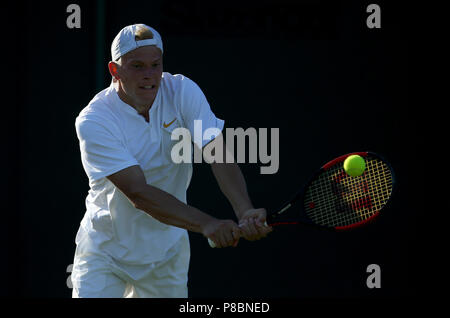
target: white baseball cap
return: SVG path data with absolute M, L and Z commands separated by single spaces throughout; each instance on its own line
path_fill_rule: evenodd
M 122 56 L 131 51 L 143 46 L 155 45 L 157 47 L 163 52 L 163 46 L 162 42 L 161 37 L 158 32 L 154 29 L 144 24 L 135 24 L 124 27 L 116 36 L 112 43 L 111 48 L 111 52 L 112 60 L 116 61 Z M 136 42 L 135 36 L 136 30 L 141 27 L 148 28 L 154 35 L 153 39 L 137 40 Z

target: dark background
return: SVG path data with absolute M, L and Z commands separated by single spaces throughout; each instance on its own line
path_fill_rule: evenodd
M 281 297 L 337 299 L 400 299 L 419 295 L 421 249 L 418 245 L 417 225 L 423 204 L 420 171 L 412 173 L 423 138 L 418 119 L 408 100 L 409 61 L 407 15 L 407 6 L 377 1 L 381 8 L 382 29 L 367 29 L 366 22 L 368 1 L 140 1 L 77 1 L 81 8 L 81 29 L 68 29 L 66 8 L 73 1 L 47 2 L 2 2 L 2 11 L 8 22 L 8 32 L 1 33 L 5 46 L 2 67 L 8 75 L 8 88 L 2 93 L 11 101 L 4 104 L 2 132 L 5 139 L 2 154 L 8 165 L 6 183 L 2 192 L 8 208 L 3 217 L 1 271 L 7 274 L 1 289 L 2 296 L 33 298 L 69 298 L 72 292 L 66 285 L 68 267 L 73 261 L 75 235 L 85 210 L 84 202 L 88 189 L 88 180 L 82 168 L 74 124 L 75 118 L 95 94 L 111 83 L 107 68 L 112 39 L 125 25 L 143 22 L 157 29 L 164 42 L 164 71 L 183 74 L 197 82 L 204 92 L 215 114 L 226 121 L 228 127 L 280 128 L 280 169 L 275 175 L 260 175 L 260 164 L 241 164 L 254 206 L 275 209 L 321 165 L 339 155 L 351 152 L 369 150 L 380 153 L 390 161 L 397 175 L 398 189 L 391 205 L 376 223 L 363 229 L 337 234 L 304 227 L 286 227 L 272 233 L 269 238 L 254 243 L 241 241 L 237 249 L 211 249 L 200 234 L 190 233 L 192 254 L 189 276 L 189 291 L 191 297 Z M 188 203 L 218 217 L 234 217 L 230 206 L 218 188 L 208 164 L 194 165 L 194 175 L 188 193 Z M 382 289 L 366 288 L 366 269 L 369 264 L 380 264 Z

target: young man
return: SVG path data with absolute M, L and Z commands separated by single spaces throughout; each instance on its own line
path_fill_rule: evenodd
M 250 240 L 260 239 L 270 232 L 271 228 L 263 226 L 266 215 L 265 209 L 254 209 L 247 193 L 245 181 L 237 164 L 211 163 L 212 170 L 222 191 L 230 202 L 239 220 L 239 225 L 231 220 L 220 220 L 186 204 L 186 193 L 192 173 L 192 163 L 175 164 L 171 158 L 172 147 L 178 141 L 171 138 L 171 132 L 178 127 L 187 128 L 194 136 L 194 120 L 201 120 L 203 129 L 214 128 L 223 129 L 224 122 L 216 118 L 200 88 L 186 76 L 163 73 L 162 64 L 163 47 L 160 35 L 154 29 L 142 24 L 124 27 L 113 41 L 111 49 L 112 59 L 108 66 L 113 79 L 110 87 L 100 92 L 81 112 L 76 120 L 76 129 L 80 144 L 82 163 L 89 180 L 90 190 L 86 200 L 87 210 L 76 237 L 76 249 L 72 274 L 73 297 L 187 297 L 187 278 L 190 254 L 190 250 L 187 230 L 200 233 L 214 241 L 217 247 L 236 246 L 240 236 Z M 211 140 L 207 140 L 193 146 L 201 148 L 210 142 L 222 142 L 222 134 Z

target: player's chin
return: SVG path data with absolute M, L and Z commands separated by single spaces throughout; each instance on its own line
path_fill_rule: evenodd
M 156 96 L 157 92 L 157 90 L 155 89 L 149 90 L 138 88 L 135 95 L 139 100 L 142 103 L 147 103 L 153 101 Z

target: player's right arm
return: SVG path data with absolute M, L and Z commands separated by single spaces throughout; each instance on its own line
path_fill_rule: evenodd
M 217 243 L 217 247 L 235 246 L 239 239 L 239 228 L 235 222 L 231 220 L 220 220 L 205 213 L 194 207 L 190 206 L 179 200 L 172 195 L 158 188 L 147 184 L 142 170 L 138 165 L 134 165 L 113 174 L 107 177 L 130 201 L 134 207 L 147 213 L 156 219 L 163 223 L 186 229 L 195 232 L 200 233 Z

